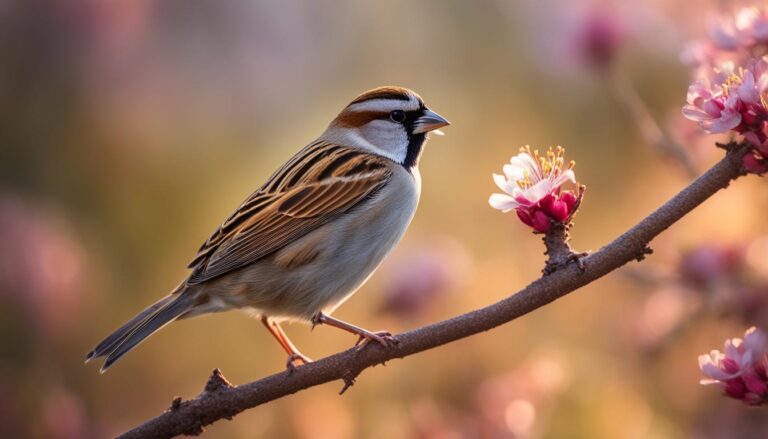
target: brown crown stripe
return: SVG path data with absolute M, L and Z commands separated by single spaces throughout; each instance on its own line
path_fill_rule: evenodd
M 401 87 L 387 86 L 379 87 L 368 91 L 362 94 L 353 100 L 350 105 L 374 99 L 391 99 L 407 101 L 411 98 L 409 91 L 406 89 Z

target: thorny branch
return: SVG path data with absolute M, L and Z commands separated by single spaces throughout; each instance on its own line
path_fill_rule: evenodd
M 732 143 L 725 158 L 656 210 L 614 241 L 588 256 L 573 258 L 574 254 L 566 244 L 567 230 L 560 231 L 561 244 L 554 239 L 548 249 L 551 255 L 568 255 L 568 261 L 557 261 L 556 268 L 518 292 L 492 305 L 446 320 L 397 335 L 399 344 L 389 349 L 373 344 L 360 352 L 353 348 L 297 368 L 292 372 L 282 372 L 239 386 L 229 384 L 218 369 L 214 371 L 202 393 L 190 400 L 175 399 L 170 408 L 160 415 L 123 434 L 120 438 L 168 438 L 179 435 L 200 435 L 205 426 L 222 419 L 229 419 L 245 410 L 323 383 L 342 379 L 347 388 L 361 372 L 368 368 L 386 361 L 411 355 L 489 330 L 529 313 L 601 277 L 634 260 L 642 260 L 649 251 L 650 241 L 721 189 L 726 188 L 732 180 L 743 174 L 741 163 L 747 145 Z

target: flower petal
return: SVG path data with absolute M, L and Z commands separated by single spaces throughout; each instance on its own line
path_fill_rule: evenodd
M 553 191 L 554 187 L 551 180 L 545 179 L 538 182 L 532 186 L 527 189 L 523 191 L 524 196 L 533 203 L 535 203 L 539 201 L 545 196 Z
M 505 164 L 503 167 L 503 171 L 507 179 L 513 181 L 517 181 L 521 179 L 525 176 L 525 169 L 522 167 L 515 164 Z
M 743 340 L 743 344 L 745 349 L 753 352 L 755 358 L 760 357 L 765 352 L 768 345 L 768 336 L 762 331 L 753 326 L 746 331 Z
M 555 187 L 559 187 L 567 181 L 576 184 L 575 174 L 572 169 L 567 169 L 555 178 L 553 184 Z
M 506 212 L 517 208 L 521 206 L 515 199 L 508 195 L 495 193 L 489 197 L 489 203 L 493 208 Z
M 513 195 L 517 186 L 510 183 L 504 176 L 497 174 L 493 174 L 494 181 L 499 188 L 510 195 Z
M 740 113 L 726 113 L 724 112 L 719 119 L 715 119 L 711 121 L 706 121 L 702 122 L 702 128 L 711 133 L 724 133 L 734 128 L 740 124 L 742 117 Z
M 531 155 L 526 152 L 523 152 L 513 157 L 510 161 L 511 165 L 519 167 L 529 172 L 530 177 L 533 183 L 540 181 L 543 177 L 540 170 L 538 165 Z
M 712 379 L 721 381 L 733 378 L 738 374 L 729 374 L 720 368 L 720 360 L 725 357 L 718 350 L 714 350 L 709 354 L 700 355 L 698 359 L 699 367 L 703 374 Z

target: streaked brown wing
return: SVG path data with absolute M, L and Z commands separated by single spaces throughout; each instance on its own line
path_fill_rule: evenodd
M 240 207 L 206 242 L 190 265 L 194 270 L 187 283 L 193 284 L 203 282 L 251 263 L 278 250 L 331 220 L 364 200 L 385 185 L 391 173 L 386 160 L 377 156 L 332 144 L 316 143 L 306 148 L 273 175 L 261 189 L 250 196 Z

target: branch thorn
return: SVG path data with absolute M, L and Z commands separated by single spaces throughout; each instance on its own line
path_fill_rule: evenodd
M 169 410 L 173 412 L 178 410 L 180 407 L 183 401 L 182 402 L 182 397 L 178 396 L 173 399 L 171 406 L 170 405 Z
M 214 369 L 205 386 L 204 392 L 210 393 L 214 393 L 234 387 L 223 375 L 219 368 Z
M 647 255 L 649 255 L 653 254 L 653 250 L 650 246 L 646 245 L 647 246 L 644 246 L 642 250 L 636 255 L 635 260 L 639 262 L 644 260 L 645 259 Z

